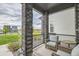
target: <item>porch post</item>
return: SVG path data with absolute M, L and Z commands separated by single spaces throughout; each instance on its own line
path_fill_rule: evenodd
M 49 33 L 48 28 L 48 24 L 49 26 L 48 21 L 48 12 L 47 11 L 43 14 L 42 25 L 42 31 L 43 37 L 43 41 L 45 44 L 48 40 L 48 31 Z
M 78 45 L 79 43 L 79 3 L 75 3 L 74 7 L 75 5 L 75 17 L 76 21 L 75 24 L 76 22 L 75 28 L 76 26 L 76 41 Z
M 33 22 L 32 18 L 33 20 L 32 15 L 33 17 L 32 12 L 32 5 L 28 3 L 23 3 L 22 6 L 22 47 L 23 55 L 26 56 L 31 56 L 33 51 L 33 41 L 32 28 L 32 20 Z

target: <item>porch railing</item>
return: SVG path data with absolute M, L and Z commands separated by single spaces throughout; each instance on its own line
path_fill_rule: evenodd
M 69 40 L 74 39 L 75 40 L 76 39 L 76 35 L 64 34 L 54 34 L 59 37 L 59 40 L 62 40 L 70 38 Z M 53 34 L 53 33 L 49 33 L 49 37 L 54 35 Z
M 58 35 L 58 41 L 66 41 L 64 40 L 76 41 L 76 35 L 64 34 L 55 34 L 57 37 Z M 75 43 L 71 45 L 71 49 L 72 48 L 76 46 L 76 43 Z M 60 44 L 66 47 L 68 47 L 68 44 Z M 52 36 L 53 36 L 53 33 L 49 33 L 49 37 Z
M 34 48 L 43 43 L 43 39 L 42 34 L 35 34 L 37 35 L 33 35 L 33 48 Z

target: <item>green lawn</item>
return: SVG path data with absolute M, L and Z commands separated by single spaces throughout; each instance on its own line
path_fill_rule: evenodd
M 21 40 L 21 35 L 18 33 L 11 33 L 7 34 L 6 35 L 4 34 L 0 34 L 0 45 L 6 44 L 14 42 L 17 42 L 20 38 Z M 39 39 L 40 37 L 39 33 L 40 35 L 41 33 L 41 31 L 39 30 L 33 30 L 33 34 L 35 38 L 35 39 Z
M 41 30 L 35 29 L 33 29 L 33 36 L 35 40 L 39 40 L 41 37 Z
M 33 35 L 37 35 L 41 34 L 41 30 L 33 29 Z
M 12 33 L 10 34 L 11 33 L 4 35 L 6 34 L 0 34 L 0 45 L 7 44 L 13 42 L 15 42 L 19 40 L 21 36 L 17 33 Z

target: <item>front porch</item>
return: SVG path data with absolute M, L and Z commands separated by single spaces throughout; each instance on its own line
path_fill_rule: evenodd
M 32 4 L 28 3 L 30 4 L 22 4 L 22 11 L 23 9 L 22 14 L 23 14 L 22 17 L 23 18 L 22 21 L 23 32 L 22 33 L 23 37 L 22 48 L 23 55 L 28 56 L 32 56 L 30 55 L 37 56 L 50 56 L 54 53 L 57 53 L 57 51 L 62 50 L 62 51 L 60 52 L 65 51 L 62 53 L 66 54 L 68 53 L 63 53 L 66 52 L 71 53 L 72 49 L 73 49 L 78 45 L 75 45 L 79 43 L 78 28 L 79 27 L 78 24 L 78 16 L 77 12 L 78 13 L 77 9 L 78 11 L 77 7 L 78 9 L 79 4 L 75 4 L 71 3 L 67 4 L 52 4 L 54 3 L 50 4 L 40 4 L 42 3 L 36 4 Z M 43 40 L 41 40 L 35 41 L 33 35 L 33 25 L 32 27 L 33 23 L 32 25 L 33 19 L 33 14 L 32 12 L 33 8 L 37 9 L 38 11 L 42 13 L 42 15 L 43 15 L 41 19 L 42 19 L 42 37 L 39 38 Z M 71 22 L 72 21 L 73 21 L 71 26 L 70 22 L 69 24 L 69 18 Z M 65 11 L 63 10 L 68 10 L 64 13 L 60 11 Z M 63 22 L 63 19 L 65 22 L 65 19 L 67 23 Z M 50 17 L 51 14 L 55 15 Z M 75 12 L 76 14 L 77 15 L 73 15 Z M 70 26 L 71 27 L 67 27 L 66 25 Z M 57 19 L 57 21 L 53 20 L 56 19 Z M 54 14 L 56 13 L 58 12 L 58 14 Z M 51 25 L 54 24 L 54 26 Z M 65 14 L 64 16 L 62 15 Z M 64 18 L 66 17 L 67 19 Z M 73 20 L 75 19 L 76 21 Z M 75 25 L 76 23 L 76 26 L 73 25 Z M 73 10 L 73 14 L 72 12 Z M 63 24 L 64 26 L 62 26 Z M 73 28 L 71 28 L 72 26 Z M 72 29 L 74 28 L 74 30 Z M 76 28 L 76 32 L 75 30 Z M 66 43 L 65 41 L 66 39 Z M 60 12 L 62 13 L 59 13 Z M 70 14 L 67 14 L 68 13 Z M 63 16 L 60 16 L 61 15 Z M 75 17 L 76 16 L 76 19 Z M 74 24 L 73 23 L 74 21 Z M 64 33 L 66 34 L 63 34 Z M 75 33 L 77 34 L 74 34 Z

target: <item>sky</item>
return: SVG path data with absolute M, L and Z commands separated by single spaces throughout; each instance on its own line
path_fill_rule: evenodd
M 22 16 L 21 11 L 21 4 L 9 3 L 10 4 L 6 3 L 0 3 L 0 28 L 2 28 L 4 24 L 7 25 L 7 24 L 10 25 L 14 25 L 21 26 L 21 14 Z
M 4 24 L 7 25 L 14 25 L 21 26 L 22 24 L 22 17 L 21 19 L 22 15 L 21 12 L 22 14 L 22 5 L 18 3 L 0 3 L 0 28 L 2 28 Z M 42 16 L 42 15 L 38 13 L 34 8 L 33 10 L 33 27 L 37 29 L 40 29 L 41 27 L 41 20 L 38 18 Z

